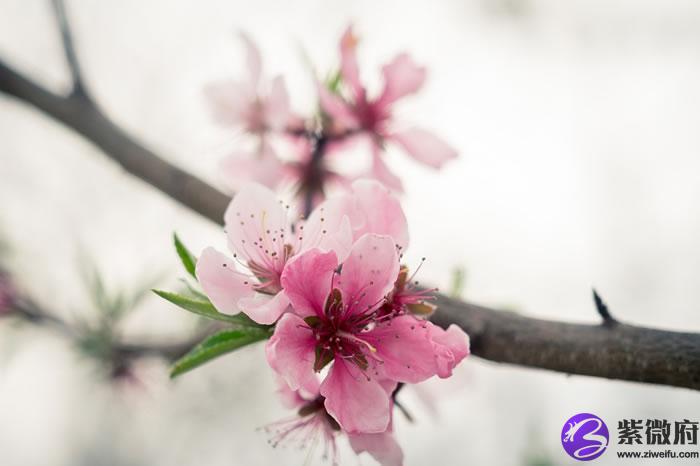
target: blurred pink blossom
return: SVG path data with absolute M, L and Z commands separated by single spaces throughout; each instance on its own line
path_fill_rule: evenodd
M 395 143 L 417 161 L 434 168 L 441 168 L 447 161 L 456 157 L 458 153 L 445 142 L 427 130 L 416 128 L 397 130 L 393 118 L 393 104 L 404 97 L 416 93 L 423 86 L 426 76 L 426 68 L 416 65 L 407 53 L 400 54 L 392 61 L 383 67 L 384 86 L 382 92 L 374 98 L 368 97 L 366 89 L 360 80 L 356 54 L 357 40 L 350 26 L 340 40 L 341 70 L 342 78 L 348 89 L 347 99 L 328 90 L 325 86 L 319 85 L 319 96 L 323 110 L 330 116 L 336 133 L 349 133 L 369 140 L 372 152 L 372 175 L 389 187 L 398 191 L 402 191 L 402 184 L 399 178 L 391 172 L 383 161 L 382 152 L 386 143 Z
M 221 159 L 219 166 L 223 181 L 230 192 L 236 192 L 247 183 L 256 182 L 273 189 L 279 185 L 281 181 L 288 176 L 285 165 L 278 157 L 268 141 L 263 140 L 260 144 L 259 151 L 255 153 L 239 150 Z
M 213 83 L 205 88 L 205 93 L 217 121 L 227 127 L 241 130 L 258 138 L 256 151 L 239 150 L 221 160 L 221 169 L 227 184 L 233 191 L 247 181 L 255 181 L 270 187 L 277 185 L 283 172 L 283 164 L 278 158 L 270 142 L 270 135 L 285 131 L 288 124 L 296 118 L 291 114 L 289 99 L 283 77 L 277 75 L 270 82 L 262 77 L 262 61 L 259 49 L 247 35 L 241 33 L 240 37 L 246 47 L 248 76 L 240 80 L 230 79 Z
M 291 115 L 289 100 L 283 77 L 277 76 L 268 82 L 262 78 L 262 61 L 259 49 L 246 34 L 241 33 L 240 36 L 246 48 L 248 76 L 241 80 L 228 79 L 211 84 L 205 89 L 205 93 L 211 105 L 215 118 L 224 125 L 242 129 L 246 132 L 263 136 L 269 132 L 280 131 L 285 128 Z

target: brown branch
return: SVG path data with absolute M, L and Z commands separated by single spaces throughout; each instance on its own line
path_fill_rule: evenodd
M 72 78 L 72 87 L 71 96 L 88 98 L 87 90 L 83 81 L 80 65 L 76 55 L 72 37 L 67 16 L 65 5 L 62 0 L 51 0 L 57 25 L 59 26 L 65 56 Z
M 128 172 L 205 217 L 215 222 L 219 222 L 230 198 L 196 177 L 164 160 L 110 120 L 90 99 L 73 95 L 61 96 L 47 90 L 15 71 L 0 59 L 0 91 L 26 102 L 82 135 L 93 143 Z
M 109 345 L 110 354 L 113 359 L 122 363 L 145 357 L 158 357 L 170 362 L 174 361 L 184 355 L 204 338 L 207 334 L 211 333 L 211 328 L 207 331 L 197 334 L 177 342 L 145 342 L 111 341 Z M 81 338 L 81 330 L 77 327 L 70 324 L 55 314 L 47 311 L 28 298 L 22 296 L 13 303 L 10 315 L 52 330 L 56 333 L 70 340 L 76 341 Z
M 439 311 L 432 317 L 435 324 L 445 327 L 455 323 L 470 334 L 473 354 L 492 361 L 582 375 L 700 389 L 700 334 L 657 330 L 619 323 L 612 325 L 583 325 L 536 319 L 466 303 L 443 296 L 438 296 Z M 54 95 L 0 62 L 0 91 L 26 102 L 84 136 L 131 174 L 143 180 L 204 217 L 221 224 L 228 197 L 197 178 L 174 166 L 147 149 L 103 115 L 91 100 Z
M 492 361 L 551 370 L 564 373 L 690 388 L 700 391 L 700 334 L 678 332 L 639 327 L 618 322 L 613 326 L 602 324 L 589 325 L 560 322 L 526 317 L 512 312 L 500 311 L 456 300 L 440 295 L 437 300 L 438 310 L 433 316 L 432 321 L 443 327 L 456 324 L 463 328 L 470 336 L 473 354 Z

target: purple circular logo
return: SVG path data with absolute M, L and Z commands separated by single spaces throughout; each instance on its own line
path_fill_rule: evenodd
M 607 447 L 609 442 L 609 432 L 607 426 L 601 418 L 593 414 L 587 413 L 581 413 L 572 417 L 566 421 L 562 429 L 561 438 L 562 445 L 567 454 L 577 460 L 584 461 L 588 461 L 597 458 L 603 454 Z

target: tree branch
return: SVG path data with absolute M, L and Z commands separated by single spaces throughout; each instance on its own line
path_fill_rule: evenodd
M 456 323 L 470 335 L 473 354 L 488 360 L 573 374 L 683 387 L 700 390 L 700 334 L 657 330 L 619 323 L 612 325 L 582 325 L 530 318 L 459 301 L 440 295 L 436 299 L 439 307 L 432 320 L 443 328 Z M 220 224 L 229 199 L 226 195 L 195 177 L 169 163 L 146 148 L 107 118 L 89 99 L 77 99 L 73 96 L 62 97 L 44 89 L 0 61 L 0 91 L 26 102 L 84 136 L 127 171 L 208 219 Z
M 230 198 L 201 180 L 164 160 L 143 145 L 135 138 L 115 124 L 96 107 L 91 100 L 74 96 L 60 96 L 47 90 L 15 71 L 0 59 L 0 91 L 26 102 L 84 136 L 120 165 L 123 169 L 210 220 L 219 222 Z
M 472 354 L 492 361 L 550 370 L 564 373 L 690 388 L 700 391 L 700 334 L 678 332 L 639 327 L 618 322 L 613 327 L 603 324 L 589 325 L 560 322 L 531 318 L 510 312 L 496 310 L 455 300 L 439 294 L 436 302 L 438 309 L 431 320 L 442 327 L 457 324 L 470 334 Z
M 67 16 L 65 5 L 62 0 L 52 0 L 52 4 L 56 21 L 59 27 L 65 56 L 72 78 L 72 88 L 71 95 L 81 98 L 89 98 L 86 88 L 84 84 L 78 60 L 76 55 L 71 32 Z
M 203 339 L 209 332 L 204 332 L 178 342 L 159 343 L 153 342 L 138 342 L 114 341 L 110 342 L 110 349 L 111 357 L 116 361 L 123 363 L 136 359 L 146 357 L 158 357 L 170 362 L 174 361 L 184 355 Z M 80 339 L 81 334 L 76 328 L 57 316 L 43 309 L 25 297 L 20 297 L 12 306 L 12 315 L 32 323 L 44 326 L 69 339 L 74 340 Z

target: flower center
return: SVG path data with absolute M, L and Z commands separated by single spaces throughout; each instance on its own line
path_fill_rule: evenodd
M 257 283 L 250 284 L 255 291 L 263 294 L 274 295 L 282 291 L 281 280 L 282 272 L 286 263 L 294 253 L 293 248 L 290 244 L 285 244 L 280 252 L 265 250 L 265 260 L 262 264 L 252 260 L 242 261 L 238 258 L 238 254 L 234 253 L 234 259 L 238 260 L 238 263 L 249 270 L 253 278 L 257 279 Z M 255 246 L 262 244 L 262 237 L 259 242 L 254 243 Z M 247 281 L 245 284 L 249 285 Z
M 363 371 L 367 369 L 369 365 L 368 358 L 379 359 L 376 355 L 377 350 L 364 335 L 373 329 L 376 324 L 376 312 L 347 317 L 347 310 L 343 304 L 341 294 L 338 289 L 333 289 L 327 300 L 323 317 L 317 316 L 311 316 L 304 319 L 313 332 L 316 340 L 314 370 L 319 371 L 336 358 L 342 359 L 351 362 L 359 367 Z
M 250 270 L 259 281 L 254 287 L 257 292 L 265 294 L 274 295 L 282 290 L 281 281 L 281 273 L 276 267 L 272 269 L 268 268 L 253 261 L 249 261 L 247 265 Z M 283 269 L 284 264 L 282 264 Z

